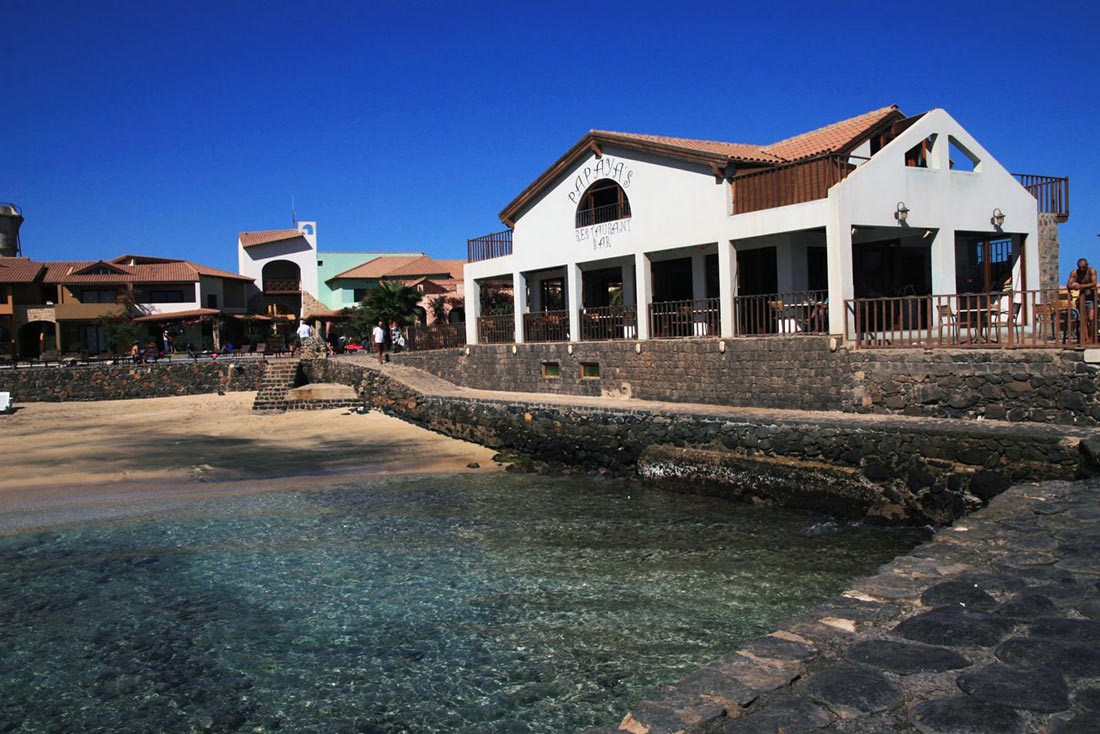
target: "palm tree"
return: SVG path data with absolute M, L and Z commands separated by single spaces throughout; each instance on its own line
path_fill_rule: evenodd
M 368 338 L 374 325 L 381 320 L 387 327 L 392 320 L 402 327 L 407 326 L 423 318 L 424 309 L 418 305 L 422 294 L 414 288 L 397 282 L 382 281 L 377 288 L 370 290 L 357 309 L 353 319 L 358 330 L 364 339 Z

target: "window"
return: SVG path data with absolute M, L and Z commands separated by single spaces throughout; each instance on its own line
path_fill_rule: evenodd
M 81 303 L 114 303 L 117 299 L 117 292 L 113 290 L 84 290 L 80 296 Z
M 954 171 L 961 171 L 974 172 L 979 170 L 980 163 L 980 159 L 955 138 L 949 135 L 949 148 L 950 168 Z
M 598 363 L 592 363 L 582 362 L 580 365 L 580 375 L 582 379 L 598 379 L 600 376 L 600 368 Z
M 555 278 L 540 281 L 540 295 L 542 311 L 550 311 L 565 310 L 565 281 L 561 278 Z
M 929 159 L 937 136 L 934 134 L 919 142 L 905 153 L 905 165 L 908 167 L 929 168 Z
M 355 302 L 361 302 L 366 299 L 370 289 L 364 288 L 357 288 L 353 290 L 353 297 Z
M 149 290 L 147 303 L 175 303 L 184 302 L 185 300 L 182 290 Z
M 623 189 L 616 183 L 608 179 L 602 179 L 597 181 L 588 188 L 582 196 L 576 212 L 576 224 L 577 228 L 628 218 L 631 216 L 629 201 Z
M 957 232 L 956 237 L 956 293 L 997 293 L 1008 287 L 1018 290 L 1023 289 L 1023 238 L 1019 235 L 991 235 L 983 233 Z
M 560 363 L 556 362 L 543 362 L 541 365 L 541 373 L 543 378 L 560 378 Z
M 207 308 L 214 309 L 218 308 L 217 301 L 218 303 L 217 294 L 207 294 Z

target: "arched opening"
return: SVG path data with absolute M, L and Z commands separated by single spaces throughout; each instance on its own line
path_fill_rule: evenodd
M 629 201 L 622 187 L 611 179 L 600 179 L 593 183 L 584 193 L 581 197 L 576 211 L 576 228 L 629 218 L 631 213 Z
M 263 287 L 264 293 L 295 293 L 301 290 L 301 273 L 299 265 L 289 260 L 275 260 L 264 265 L 262 272 Z
M 22 325 L 18 331 L 18 345 L 19 357 L 23 359 L 33 359 L 39 357 L 44 351 L 56 350 L 55 323 L 47 321 L 35 321 Z
M 465 322 L 465 312 L 463 307 L 459 306 L 460 307 L 454 307 L 447 315 L 447 321 L 452 324 L 463 323 Z

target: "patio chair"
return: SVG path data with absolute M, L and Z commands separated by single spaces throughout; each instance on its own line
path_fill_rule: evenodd
M 938 330 L 938 343 L 943 344 L 943 333 L 945 326 L 949 329 L 949 335 L 953 330 L 953 337 L 951 343 L 954 344 L 959 342 L 959 322 L 955 313 L 950 304 L 942 304 L 937 306 Z

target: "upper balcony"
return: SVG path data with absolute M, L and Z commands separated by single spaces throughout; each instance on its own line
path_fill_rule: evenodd
M 298 279 L 276 279 L 272 278 L 263 280 L 263 292 L 266 294 L 298 294 L 301 290 L 301 281 Z
M 509 229 L 504 231 L 490 234 L 468 240 L 468 262 L 475 262 L 505 256 L 512 254 L 512 238 L 513 230 Z
M 827 198 L 830 187 L 843 180 L 868 158 L 840 154 L 827 154 L 798 162 L 748 172 L 734 176 L 731 182 L 734 215 Z M 1058 222 L 1065 222 L 1069 215 L 1069 190 L 1067 177 L 1055 177 L 1026 174 L 1012 174 L 1037 200 L 1040 213 L 1054 214 Z

